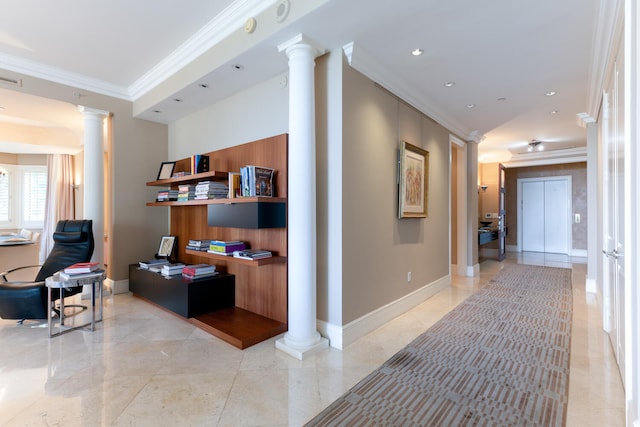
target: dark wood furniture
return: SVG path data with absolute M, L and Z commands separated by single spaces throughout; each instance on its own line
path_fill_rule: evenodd
M 217 310 L 234 306 L 235 300 L 235 291 L 234 276 L 226 273 L 222 273 L 215 276 L 191 280 L 184 278 L 180 275 L 166 277 L 159 273 L 143 269 L 132 263 L 129 267 L 129 289 L 135 295 L 186 318 L 190 318 Z
M 186 264 L 209 263 L 216 265 L 218 271 L 235 275 L 235 305 L 227 309 L 216 310 L 190 319 L 192 323 L 240 348 L 244 348 L 287 331 L 287 238 L 286 215 L 288 135 L 283 134 L 224 149 L 200 154 L 209 155 L 210 172 L 148 182 L 148 186 L 177 188 L 179 184 L 194 183 L 205 180 L 228 180 L 228 172 L 238 172 L 242 166 L 251 165 L 269 167 L 275 169 L 274 184 L 276 197 L 248 197 L 229 199 L 194 200 L 182 202 L 148 202 L 146 206 L 162 206 L 171 208 L 170 234 L 178 236 L 178 259 Z M 198 251 L 186 250 L 185 244 L 191 239 L 239 240 L 247 243 L 251 248 L 271 250 L 274 257 L 253 261 L 216 255 Z M 189 171 L 190 158 L 176 161 L 175 172 Z M 223 211 L 227 212 L 227 216 L 215 214 Z M 229 212 L 238 218 L 229 219 Z

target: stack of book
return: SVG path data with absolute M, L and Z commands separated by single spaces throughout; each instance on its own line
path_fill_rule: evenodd
M 166 259 L 151 259 L 153 260 L 141 261 L 139 263 L 139 267 L 143 269 L 149 269 L 152 267 L 156 266 L 160 266 L 161 267 L 162 265 L 169 264 L 169 261 Z
M 178 190 L 166 189 L 164 190 L 160 190 L 158 191 L 156 201 L 160 202 L 165 201 L 177 201 L 178 199 Z
M 183 269 L 186 265 L 182 263 L 174 263 L 172 264 L 166 264 L 162 265 L 160 272 L 163 276 L 167 276 L 167 277 L 179 274 L 181 274 Z
M 233 252 L 233 256 L 237 258 L 250 260 L 254 260 L 272 257 L 272 252 L 266 250 L 252 249 L 244 249 L 246 250 L 241 250 Z
M 240 168 L 242 188 L 242 195 L 246 197 L 262 196 L 269 197 L 274 197 L 275 195 L 273 184 L 274 169 L 270 168 L 250 165 Z
M 197 184 L 195 188 L 195 195 L 194 199 L 198 200 L 218 198 L 226 198 L 229 192 L 228 185 L 222 182 L 216 181 L 202 181 Z
M 65 268 L 59 273 L 60 277 L 64 279 L 68 279 L 81 278 L 91 274 L 96 271 L 99 267 L 99 262 L 82 262 L 80 263 L 76 263 Z
M 189 240 L 188 245 L 187 243 L 186 249 L 194 250 L 199 251 L 207 251 L 209 248 L 210 244 L 210 240 Z
M 195 186 L 193 185 L 185 184 L 183 185 L 179 185 L 178 188 L 178 194 L 177 199 L 178 201 L 182 201 L 193 200 L 195 197 Z
M 182 268 L 182 276 L 188 279 L 196 279 L 200 278 L 213 276 L 217 274 L 215 265 L 203 264 L 195 264 L 193 265 L 187 265 Z
M 245 243 L 240 241 L 229 241 L 211 240 L 208 248 L 207 252 L 214 254 L 226 256 L 232 256 L 235 251 L 244 250 L 246 247 Z

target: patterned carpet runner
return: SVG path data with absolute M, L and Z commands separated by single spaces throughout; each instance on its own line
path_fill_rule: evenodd
M 509 264 L 484 287 L 466 300 L 311 420 L 306 426 L 562 426 L 565 422 L 568 393 L 572 306 L 571 269 Z

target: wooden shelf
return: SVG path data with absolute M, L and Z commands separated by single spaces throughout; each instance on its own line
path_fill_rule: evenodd
M 250 203 L 254 203 L 258 202 L 263 203 L 286 203 L 286 198 L 274 197 L 241 197 L 237 198 L 229 198 L 213 199 L 199 200 L 177 201 L 153 202 L 147 202 L 146 206 L 183 206 L 198 205 L 221 204 L 227 205 L 229 204 Z
M 205 180 L 224 180 L 228 179 L 228 172 L 222 171 L 209 171 L 209 172 L 187 175 L 179 177 L 165 179 L 147 182 L 146 185 L 149 186 L 160 186 L 164 187 L 174 185 L 185 183 L 194 182 Z
M 231 262 L 256 267 L 271 264 L 275 264 L 286 263 L 286 257 L 278 256 L 273 256 L 268 258 L 264 258 L 256 260 L 249 260 L 238 258 L 231 256 L 226 256 L 214 254 L 208 252 L 198 251 L 187 249 L 186 252 L 188 254 L 205 258 L 221 261 Z
M 230 307 L 194 317 L 189 319 L 192 324 L 237 347 L 243 349 L 280 334 L 287 331 L 287 325 L 277 321 L 237 307 Z

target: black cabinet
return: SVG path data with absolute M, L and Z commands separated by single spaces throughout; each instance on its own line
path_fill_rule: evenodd
M 130 264 L 129 269 L 129 289 L 136 296 L 141 297 L 184 317 L 189 318 L 208 313 L 224 308 L 235 306 L 235 276 L 223 272 L 211 277 L 192 280 L 186 279 L 179 275 L 168 278 L 158 273 L 139 268 L 138 264 Z
M 249 229 L 268 228 L 281 228 L 286 227 L 286 203 L 274 201 L 261 201 L 249 203 L 236 203 L 232 202 L 221 204 L 208 204 L 207 209 L 208 225 L 214 227 L 251 228 Z

